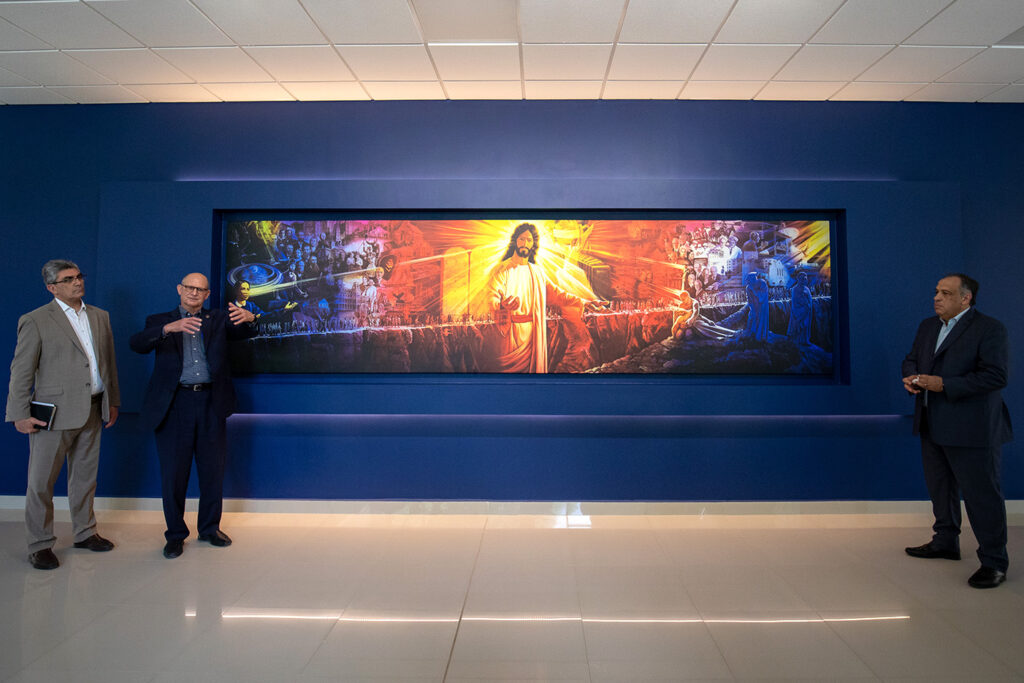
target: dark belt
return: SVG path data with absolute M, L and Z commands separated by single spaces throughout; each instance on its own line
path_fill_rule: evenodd
M 532 314 L 511 314 L 510 316 L 511 322 L 520 324 L 525 323 L 533 323 L 534 320 Z
M 93 403 L 97 403 L 102 402 L 103 396 L 103 392 L 91 396 L 91 400 Z
M 195 392 L 207 391 L 212 387 L 211 383 L 189 384 L 183 384 L 179 383 L 178 387 L 180 391 L 181 390 Z

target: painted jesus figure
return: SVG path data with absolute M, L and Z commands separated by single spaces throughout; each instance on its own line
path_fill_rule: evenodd
M 499 371 L 513 373 L 546 373 L 548 369 L 546 310 L 547 305 L 559 307 L 566 316 L 581 318 L 583 311 L 602 307 L 600 302 L 588 301 L 568 293 L 548 281 L 541 267 L 535 263 L 539 244 L 539 234 L 536 226 L 530 223 L 522 223 L 516 227 L 511 237 L 508 249 L 501 262 L 492 274 L 488 287 L 489 304 L 495 315 L 501 336 L 501 342 L 497 364 Z

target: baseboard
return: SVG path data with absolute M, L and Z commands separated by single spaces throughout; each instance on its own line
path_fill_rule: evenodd
M 926 501 L 731 501 L 709 502 L 634 502 L 465 501 L 313 500 L 225 499 L 224 512 L 235 513 L 358 514 L 550 515 L 667 515 L 690 516 L 761 515 L 930 515 L 930 503 Z M 97 497 L 94 504 L 97 511 L 161 511 L 161 500 L 156 498 L 127 498 Z M 0 496 L 0 510 L 23 510 L 25 496 Z M 1024 500 L 1010 500 L 1006 502 L 1008 515 L 1024 515 Z M 67 497 L 55 497 L 54 504 L 57 510 L 68 510 Z M 196 510 L 197 500 L 189 499 L 187 509 Z

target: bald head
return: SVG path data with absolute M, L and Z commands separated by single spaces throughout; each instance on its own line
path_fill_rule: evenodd
M 201 309 L 203 304 L 210 295 L 208 278 L 200 273 L 190 273 L 183 278 L 181 282 L 177 287 L 180 298 L 181 306 L 191 313 L 196 313 Z

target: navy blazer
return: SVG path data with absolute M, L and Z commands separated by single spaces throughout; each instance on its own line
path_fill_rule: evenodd
M 181 377 L 183 362 L 182 333 L 163 334 L 163 326 L 182 318 L 178 307 L 169 312 L 147 316 L 144 329 L 129 338 L 132 351 L 145 354 L 155 349 L 156 355 L 153 371 L 145 395 L 140 415 L 144 427 L 155 430 L 162 424 L 168 413 Z M 258 334 L 255 325 L 246 324 L 234 325 L 225 311 L 216 309 L 204 309 L 200 312 L 202 323 L 201 331 L 211 380 L 211 403 L 217 417 L 224 420 L 235 411 L 236 397 L 230 374 L 228 351 L 228 340 L 249 338 Z
M 902 363 L 902 377 L 921 374 L 942 376 L 943 392 L 928 392 L 928 407 L 924 407 L 924 392 L 915 395 L 914 434 L 920 433 L 922 413 L 927 408 L 929 437 L 938 445 L 958 447 L 990 447 L 1000 445 L 1012 440 L 1012 427 L 1008 410 L 1002 398 L 1001 389 L 1007 385 L 1009 352 L 1007 331 L 1004 325 L 995 319 L 980 313 L 971 307 L 957 323 L 937 350 L 935 344 L 941 324 L 939 316 L 932 316 L 920 324 L 911 350 Z

